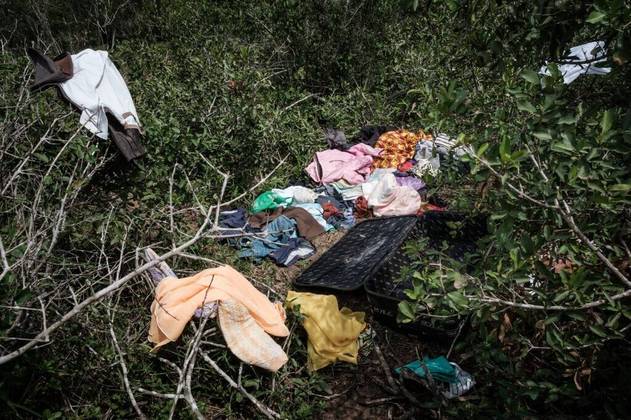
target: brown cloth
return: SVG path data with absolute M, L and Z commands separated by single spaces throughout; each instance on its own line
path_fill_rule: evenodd
M 278 207 L 270 213 L 260 212 L 250 216 L 248 220 L 249 225 L 255 228 L 260 228 L 281 215 L 288 217 L 296 221 L 298 234 L 308 240 L 311 240 L 317 236 L 325 232 L 325 230 L 309 212 L 302 208 L 296 207 L 285 209 L 282 207 Z
M 29 48 L 27 51 L 28 56 L 35 66 L 35 78 L 34 83 L 30 87 L 32 91 L 43 90 L 52 86 L 56 87 L 58 92 L 62 98 L 71 104 L 76 110 L 80 111 L 76 105 L 68 98 L 63 94 L 63 90 L 58 85 L 72 78 L 73 77 L 73 63 L 70 53 L 66 52 L 53 59 L 51 59 L 35 49 Z M 128 162 L 142 156 L 146 153 L 145 149 L 140 140 L 141 136 L 140 129 L 133 127 L 125 127 L 115 118 L 107 112 L 108 126 L 110 137 Z

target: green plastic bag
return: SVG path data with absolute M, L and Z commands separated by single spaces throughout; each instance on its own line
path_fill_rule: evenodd
M 426 377 L 426 368 L 422 365 L 425 365 L 434 379 L 443 382 L 452 383 L 457 380 L 456 370 L 443 355 L 439 357 L 432 359 L 425 357 L 423 358 L 423 362 L 416 360 L 407 364 L 402 367 L 394 369 L 396 372 L 400 374 L 402 369 L 405 369 L 411 371 L 419 377 L 425 379 Z
M 267 191 L 258 196 L 254 201 L 251 207 L 251 213 L 257 213 L 268 210 L 273 210 L 280 206 L 286 206 L 290 205 L 292 201 L 292 197 L 284 197 L 276 193 L 271 191 Z

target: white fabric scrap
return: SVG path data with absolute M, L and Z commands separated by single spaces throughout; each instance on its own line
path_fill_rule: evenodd
M 564 84 L 570 84 L 582 74 L 597 74 L 601 75 L 608 74 L 612 69 L 608 67 L 598 67 L 597 64 L 606 61 L 605 41 L 596 41 L 570 48 L 570 54 L 562 59 L 565 61 L 571 60 L 583 63 L 576 64 L 569 63 L 558 65 L 559 70 L 562 75 L 564 80 Z M 542 66 L 539 73 L 545 75 L 551 74 L 547 66 L 548 62 L 546 62 L 546 65 Z M 590 61 L 587 63 L 583 62 Z
M 289 198 L 293 199 L 293 203 L 299 204 L 310 203 L 314 203 L 319 195 L 309 188 L 301 186 L 291 186 L 284 189 L 272 189 L 272 192 L 276 193 L 285 198 Z

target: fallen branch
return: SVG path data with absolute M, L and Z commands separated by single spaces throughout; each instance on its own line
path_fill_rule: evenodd
M 213 369 L 228 382 L 230 386 L 238 390 L 256 406 L 262 414 L 271 419 L 280 418 L 280 415 L 259 401 L 240 385 L 237 383 L 219 367 L 215 361 L 204 351 L 200 350 L 199 352 L 207 363 L 210 364 Z

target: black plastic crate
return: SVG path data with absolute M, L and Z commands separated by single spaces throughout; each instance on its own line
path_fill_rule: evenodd
M 486 233 L 486 219 L 482 216 L 468 218 L 461 214 L 448 212 L 427 212 L 417 223 L 400 245 L 379 268 L 364 284 L 368 299 L 373 308 L 373 312 L 378 320 L 383 323 L 404 332 L 439 339 L 446 339 L 453 338 L 458 332 L 462 325 L 467 323 L 467 317 L 456 316 L 444 318 L 421 315 L 415 322 L 407 323 L 397 323 L 398 304 L 407 298 L 404 291 L 413 288 L 412 277 L 414 270 L 410 268 L 412 260 L 404 250 L 406 241 L 415 241 L 427 236 L 429 240 L 429 247 L 437 248 L 443 243 L 448 243 L 448 252 L 452 258 L 461 259 L 466 253 L 476 250 L 475 242 Z
M 374 275 L 384 262 L 390 258 L 391 254 L 397 251 L 412 229 L 417 225 L 418 217 L 413 216 L 392 217 L 366 220 L 356 225 L 339 241 L 317 260 L 294 281 L 294 285 L 300 288 L 311 288 L 330 289 L 338 291 L 352 291 L 360 289 L 368 279 Z

